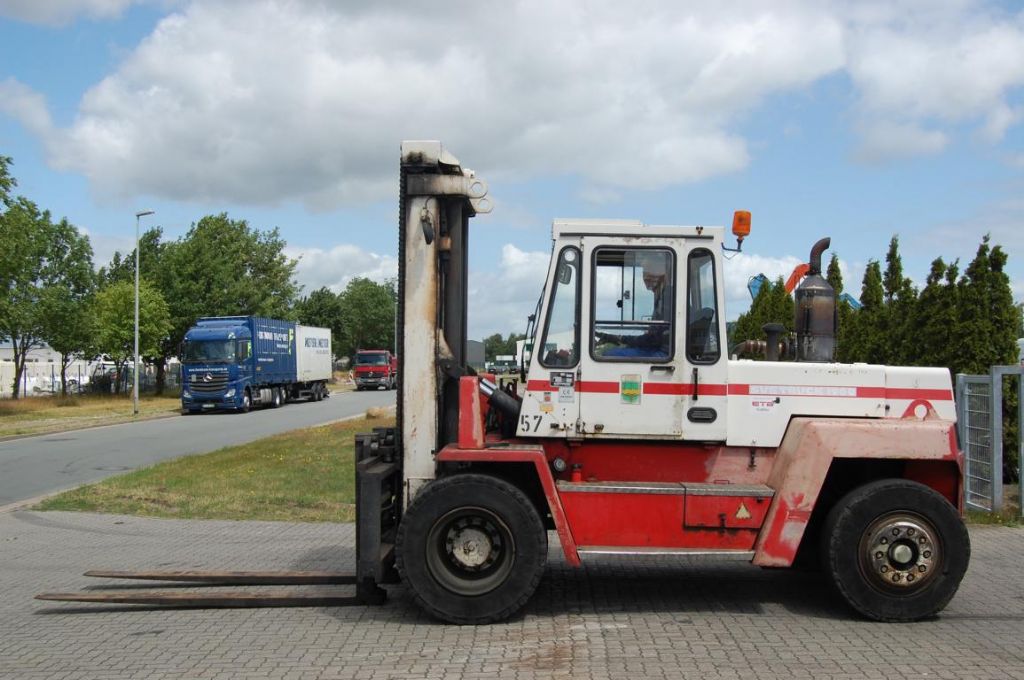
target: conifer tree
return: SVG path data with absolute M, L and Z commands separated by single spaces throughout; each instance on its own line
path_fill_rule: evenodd
M 749 310 L 737 319 L 730 342 L 736 344 L 749 339 L 767 339 L 762 329 L 765 323 L 783 323 L 788 333 L 794 330 L 795 310 L 793 299 L 785 289 L 785 284 L 780 275 L 775 282 L 768 281 L 762 285 Z
M 884 297 L 880 264 L 872 259 L 867 265 L 863 279 L 860 300 L 863 307 L 850 315 L 849 343 L 844 360 L 872 363 L 886 363 L 886 343 L 883 334 Z
M 881 317 L 882 323 L 881 336 L 884 340 L 886 363 L 893 364 L 903 364 L 914 363 L 911 319 L 917 296 L 917 292 L 909 278 L 904 276 L 898 237 L 894 235 L 891 239 L 886 257 L 886 267 L 883 278 L 884 312 Z

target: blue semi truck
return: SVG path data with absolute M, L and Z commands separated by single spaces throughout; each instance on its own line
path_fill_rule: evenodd
M 305 326 L 291 322 L 251 316 L 202 317 L 187 332 L 181 349 L 182 377 L 182 414 L 219 410 L 246 412 L 254 406 L 278 407 L 291 400 L 306 398 L 311 401 L 319 401 L 328 395 L 327 383 L 332 375 L 331 333 L 329 329 Z

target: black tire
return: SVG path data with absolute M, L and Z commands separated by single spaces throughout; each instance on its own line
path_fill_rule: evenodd
M 282 405 L 283 399 L 282 389 L 277 387 L 272 387 L 271 406 L 273 408 L 278 408 Z
M 403 517 L 396 540 L 396 565 L 402 580 L 410 589 L 417 604 L 434 617 L 447 622 L 459 624 L 484 624 L 506 619 L 525 605 L 535 590 L 543 574 L 547 556 L 547 535 L 536 508 L 526 495 L 504 480 L 484 475 L 466 474 L 438 479 L 421 490 Z
M 250 411 L 252 402 L 250 390 L 246 388 L 243 393 L 243 398 L 242 405 L 239 409 L 241 413 L 247 413 Z
M 318 402 L 323 400 L 323 385 L 319 383 L 314 385 L 313 392 L 313 400 Z
M 928 486 L 902 479 L 889 479 L 869 483 L 854 490 L 841 499 L 828 514 L 822 532 L 822 563 L 838 593 L 852 608 L 869 619 L 894 622 L 914 621 L 932 616 L 943 609 L 954 596 L 965 573 L 970 559 L 970 539 L 962 518 L 949 501 Z

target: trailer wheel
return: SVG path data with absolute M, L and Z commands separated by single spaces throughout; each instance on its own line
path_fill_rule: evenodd
M 520 490 L 503 480 L 484 475 L 464 474 L 439 479 L 430 484 L 419 493 L 404 515 L 396 539 L 396 565 L 402 579 L 411 590 L 416 602 L 431 615 L 446 622 L 461 624 L 482 624 L 506 619 L 524 606 L 535 590 L 543 574 L 547 556 L 547 534 L 532 502 Z
M 824 526 L 822 559 L 835 587 L 848 604 L 867 618 L 882 621 L 913 621 L 932 616 L 944 608 L 955 594 L 969 564 L 970 540 L 964 523 L 956 510 L 945 498 L 929 487 L 908 480 L 890 479 L 870 483 L 853 490 L 838 502 L 829 513 Z
M 272 408 L 278 408 L 282 405 L 283 397 L 282 393 L 282 389 L 278 387 L 271 387 L 272 393 L 271 404 Z
M 318 402 L 323 400 L 323 385 L 320 383 L 315 383 L 313 390 L 313 400 Z

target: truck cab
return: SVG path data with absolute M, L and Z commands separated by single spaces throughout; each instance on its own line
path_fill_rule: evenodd
M 246 389 L 254 373 L 251 330 L 245 321 L 235 319 L 215 320 L 201 320 L 186 333 L 181 352 L 182 407 L 184 412 L 195 412 L 221 409 L 248 410 L 251 402 L 246 402 Z
M 360 350 L 356 352 L 353 369 L 354 379 L 357 391 L 368 389 L 377 389 L 382 387 L 386 390 L 396 389 L 398 378 L 398 360 L 389 350 L 372 350 Z

